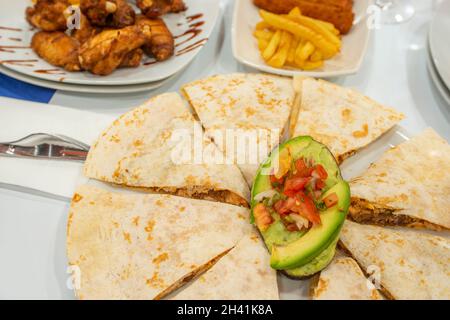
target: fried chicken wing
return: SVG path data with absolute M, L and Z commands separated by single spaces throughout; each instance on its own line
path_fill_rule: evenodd
M 353 23 L 354 15 L 352 11 L 353 0 L 253 0 L 255 5 L 265 10 L 279 14 L 284 14 L 289 12 L 292 8 L 299 7 L 302 13 L 307 16 L 332 23 L 342 34 L 346 34 L 351 28 Z
M 113 72 L 116 68 L 120 66 L 124 59 L 129 53 L 142 46 L 151 39 L 150 27 L 140 28 L 134 25 L 120 29 L 103 31 L 87 41 L 81 46 L 79 54 L 79 60 L 83 68 L 97 75 L 107 75 Z
M 29 23 L 33 26 L 42 30 L 47 31 L 63 31 L 67 29 L 67 25 L 65 15 L 64 17 L 64 12 L 70 4 L 68 0 L 37 0 L 36 4 L 32 7 L 28 7 L 26 10 L 26 18 Z
M 187 10 L 187 8 L 183 0 L 136 0 L 136 4 L 145 16 L 149 18 L 156 18 L 163 15 L 167 13 L 175 13 Z
M 80 71 L 81 67 L 78 58 L 79 44 L 77 40 L 60 31 L 54 31 L 50 32 L 44 31 L 40 31 L 35 33 L 32 39 L 31 44 L 32 49 L 42 58 L 54 66 L 62 67 L 68 71 Z
M 118 28 L 122 28 L 128 26 L 133 25 L 135 21 L 135 11 L 126 0 L 80 0 L 80 9 L 89 19 L 92 24 L 97 26 Z
M 151 32 L 151 39 L 143 47 L 145 52 L 149 55 L 153 55 L 157 61 L 163 61 L 169 59 L 174 53 L 174 38 L 170 31 L 167 27 L 165 23 L 162 19 L 150 19 L 142 15 L 138 15 L 136 20 L 136 24 L 141 29 L 146 27 L 150 28 Z
M 138 48 L 128 53 L 124 58 L 121 63 L 120 62 L 119 68 L 134 68 L 139 66 L 141 62 L 144 53 L 142 49 Z
M 101 29 L 92 25 L 89 20 L 85 15 L 81 13 L 80 18 L 80 25 L 78 29 L 73 29 L 71 32 L 71 36 L 78 40 L 80 44 L 84 43 L 94 36 L 100 32 L 101 32 Z

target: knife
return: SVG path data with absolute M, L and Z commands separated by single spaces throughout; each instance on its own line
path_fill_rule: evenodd
M 81 161 L 85 161 L 89 150 L 84 150 L 76 148 L 69 147 L 56 144 L 46 143 L 42 143 L 32 146 L 23 146 L 11 144 L 0 144 L 0 156 L 17 157 L 32 158 L 47 159 L 64 160 Z

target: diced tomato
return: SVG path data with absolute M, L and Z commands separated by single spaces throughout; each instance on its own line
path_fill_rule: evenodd
M 277 187 L 283 184 L 284 180 L 284 177 L 280 178 L 279 179 L 274 176 L 276 175 L 270 175 L 270 180 L 271 184 L 273 187 Z
M 303 170 L 308 168 L 303 158 L 300 158 L 295 161 L 295 167 L 297 170 L 298 171 L 303 171 Z
M 284 186 L 284 193 L 287 192 L 292 195 L 292 192 L 295 192 L 303 190 L 306 185 L 310 180 L 312 178 L 298 177 L 294 176 L 287 179 Z
M 315 167 L 315 170 L 320 178 L 320 179 L 325 180 L 326 180 L 328 176 L 327 172 L 321 164 L 317 164 Z
M 296 171 L 295 176 L 298 177 L 302 177 L 307 178 L 305 177 L 310 177 L 314 168 L 308 167 L 303 158 L 299 158 L 295 163 Z
M 265 231 L 273 222 L 274 221 L 267 208 L 262 203 L 258 203 L 253 209 L 253 213 L 257 227 L 262 231 Z
M 323 199 L 323 200 L 327 208 L 329 208 L 335 206 L 338 202 L 338 198 L 336 194 L 337 193 L 332 193 Z
M 295 198 L 289 198 L 285 200 L 280 200 L 275 203 L 274 206 L 275 211 L 281 215 L 284 215 L 290 212 L 291 208 L 295 205 Z
M 298 192 L 296 196 L 296 200 L 295 205 L 291 208 L 292 211 L 297 213 L 308 220 L 314 224 L 320 224 L 321 222 L 320 216 L 316 207 L 312 199 L 306 195 L 302 192 Z
M 319 179 L 317 179 L 316 182 L 315 186 L 316 190 L 322 190 L 325 186 L 325 182 L 323 180 Z

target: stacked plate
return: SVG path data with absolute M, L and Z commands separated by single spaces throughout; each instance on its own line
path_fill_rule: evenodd
M 155 63 L 151 57 L 146 57 L 138 68 L 119 69 L 107 76 L 97 76 L 87 72 L 68 72 L 62 69 L 56 68 L 37 56 L 29 46 L 33 35 L 36 30 L 31 30 L 30 26 L 25 20 L 25 9 L 32 3 L 28 0 L 9 1 L 5 0 L 0 0 L 0 6 L 9 9 L 0 11 L 0 72 L 16 79 L 36 85 L 61 90 L 80 92 L 109 93 L 117 93 L 147 91 L 160 87 L 177 75 L 192 61 L 207 41 L 213 29 L 219 14 L 220 7 L 218 1 L 200 0 L 186 0 L 188 11 L 178 14 L 168 14 L 163 18 L 176 39 L 176 53 L 170 60 Z
M 436 87 L 446 102 L 450 105 L 450 43 L 448 40 L 448 33 L 450 29 L 450 1 L 443 1 L 437 10 L 435 17 L 432 20 L 429 31 L 428 46 L 428 68 L 432 79 Z

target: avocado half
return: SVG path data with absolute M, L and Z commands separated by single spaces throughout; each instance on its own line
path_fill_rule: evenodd
M 350 204 L 350 189 L 348 183 L 342 178 L 338 164 L 332 154 L 327 147 L 308 136 L 300 136 L 289 140 L 282 144 L 272 152 L 267 160 L 260 166 L 253 184 L 251 196 L 251 203 L 252 211 L 251 218 L 253 223 L 253 209 L 258 202 L 254 199 L 258 194 L 272 189 L 269 174 L 275 166 L 275 161 L 284 148 L 288 148 L 294 161 L 301 157 L 313 159 L 316 164 L 321 164 L 329 174 L 325 184 L 323 198 L 332 193 L 336 193 L 338 197 L 338 204 L 320 213 L 322 225 L 314 226 L 307 231 L 288 232 L 280 220 L 275 220 L 268 229 L 260 232 L 271 255 L 270 263 L 272 268 L 283 271 L 288 276 L 294 278 L 303 278 L 311 276 L 325 268 L 333 259 L 341 228 L 345 220 Z

